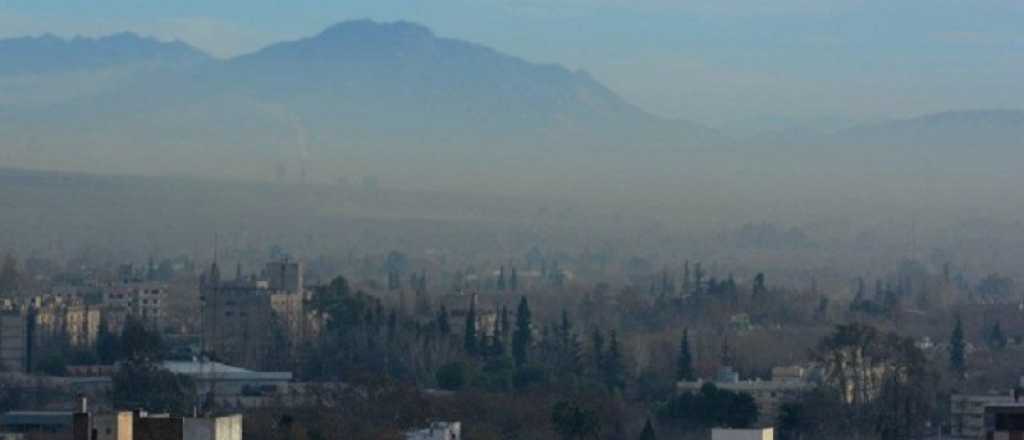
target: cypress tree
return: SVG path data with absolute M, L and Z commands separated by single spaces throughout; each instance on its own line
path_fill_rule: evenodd
M 621 348 L 619 344 L 616 332 L 612 330 L 609 337 L 609 343 L 604 364 L 606 384 L 611 391 L 623 391 L 625 387 L 625 368 Z
M 988 338 L 990 347 L 996 350 L 1001 350 L 1005 348 L 1007 344 L 1007 339 L 1001 328 L 1001 324 L 997 321 L 993 326 L 990 331 Z
M 518 290 L 518 280 L 517 269 L 514 267 L 512 267 L 510 276 L 509 281 L 509 289 L 514 292 Z
M 467 354 L 473 355 L 477 353 L 478 343 L 475 304 L 471 304 L 465 320 L 464 343 L 464 348 Z
M 526 298 L 522 297 L 518 307 L 516 318 L 516 328 L 513 337 L 513 354 L 516 366 L 522 368 L 527 362 L 528 351 L 532 336 L 530 328 L 531 322 L 531 318 L 528 303 Z
M 449 335 L 451 332 L 451 330 L 448 313 L 446 307 L 442 305 L 439 313 L 437 321 L 438 321 L 437 326 L 440 334 L 445 335 Z
M 638 440 L 656 440 L 657 438 L 650 419 L 648 418 L 643 429 L 641 434 Z
M 591 362 L 595 372 L 601 374 L 604 370 L 604 337 L 599 328 L 595 328 L 591 338 Z
M 691 350 L 688 335 L 688 329 L 684 329 L 683 335 L 681 341 L 677 369 L 677 380 L 682 381 L 691 381 L 695 380 L 694 373 Z
M 956 374 L 958 378 L 963 379 L 966 374 L 966 347 L 961 318 L 957 315 L 954 329 L 952 333 L 949 346 L 949 364 L 950 370 Z

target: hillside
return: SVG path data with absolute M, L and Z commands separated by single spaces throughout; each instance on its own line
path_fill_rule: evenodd
M 227 60 L 198 63 L 179 62 L 108 82 L 93 94 L 73 93 L 66 100 L 50 99 L 43 105 L 16 101 L 7 107 L 0 129 L 11 165 L 97 172 L 216 175 L 286 180 L 380 177 L 391 179 L 400 174 L 406 184 L 428 176 L 464 176 L 483 163 L 502 161 L 567 165 L 583 155 L 605 155 L 604 164 L 646 153 L 713 148 L 724 141 L 714 131 L 689 123 L 660 118 L 638 109 L 583 72 L 528 62 L 473 43 L 440 37 L 416 24 L 358 21 L 339 24 L 309 38 L 275 44 L 254 53 Z M 59 88 L 60 78 L 37 81 L 37 89 Z M 466 159 L 460 167 L 451 167 L 450 154 Z M 108 38 L 81 42 L 101 45 Z M 410 159 L 420 168 L 408 170 Z

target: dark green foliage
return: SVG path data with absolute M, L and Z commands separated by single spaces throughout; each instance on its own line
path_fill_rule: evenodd
M 514 266 L 511 270 L 511 273 L 508 284 L 509 290 L 514 292 L 518 290 L 518 277 L 517 270 Z
M 684 393 L 677 396 L 660 409 L 659 416 L 667 422 L 677 424 L 687 428 L 700 428 L 723 427 L 742 429 L 751 427 L 756 421 L 758 417 L 758 409 L 754 400 L 749 394 L 720 389 L 713 384 L 707 383 L 696 393 Z
M 1008 343 L 1008 339 L 1002 330 L 1000 322 L 997 321 L 990 330 L 987 336 L 987 342 L 990 348 L 994 350 L 1001 350 L 1005 349 Z
M 757 296 L 762 294 L 766 292 L 765 277 L 764 273 L 758 273 L 754 278 L 752 290 L 753 295 Z
M 647 419 L 643 429 L 639 437 L 639 440 L 656 440 L 657 437 L 650 419 Z
M 676 379 L 680 381 L 691 381 L 695 380 L 692 356 L 688 334 L 688 329 L 684 329 L 680 345 L 679 356 L 677 362 L 677 370 Z
M 448 335 L 451 333 L 451 329 L 448 312 L 445 306 L 442 305 L 438 315 L 437 322 L 437 326 L 438 330 L 441 335 Z
M 63 376 L 67 374 L 67 362 L 63 356 L 55 353 L 48 356 L 43 359 L 37 364 L 36 369 L 44 374 L 52 376 Z
M 594 439 L 598 438 L 601 431 L 601 423 L 595 411 L 582 407 L 578 403 L 570 401 L 562 401 L 555 404 L 552 413 L 552 421 L 554 429 L 564 440 L 573 440 Z
M 466 353 L 472 355 L 478 353 L 478 342 L 475 304 L 471 304 L 465 319 L 464 336 L 464 349 Z
M 523 367 L 526 363 L 528 359 L 528 351 L 532 341 L 531 318 L 531 314 L 527 300 L 524 296 L 520 302 L 517 310 L 516 319 L 516 327 L 513 336 L 513 344 L 512 342 L 513 356 L 517 368 Z
M 96 354 L 100 363 L 109 365 L 120 359 L 120 342 L 118 337 L 110 331 L 105 317 L 101 317 L 96 344 Z
M 511 359 L 507 356 L 496 356 L 485 361 L 481 369 L 481 374 L 475 378 L 474 385 L 485 390 L 493 392 L 506 392 L 510 390 L 514 387 L 516 379 L 516 369 Z
M 19 288 L 21 280 L 21 275 L 18 270 L 17 261 L 12 255 L 6 255 L 0 268 L 0 295 L 9 295 Z
M 151 362 L 129 361 L 122 365 L 112 379 L 112 397 L 115 408 L 144 408 L 152 412 L 158 413 L 163 412 L 175 414 L 184 414 L 189 412 L 195 402 L 196 391 L 194 383 L 187 377 L 174 374 Z
M 125 359 L 132 360 L 155 360 L 160 357 L 163 350 L 161 335 L 154 329 L 149 328 L 139 320 L 129 317 L 126 321 L 122 330 L 120 341 L 120 353 Z
M 955 326 L 950 339 L 949 348 L 949 369 L 960 378 L 964 378 L 966 374 L 966 343 L 961 319 L 959 315 L 956 318 Z
M 605 356 L 604 352 L 605 346 L 604 337 L 600 329 L 595 328 L 591 337 L 591 348 L 590 355 L 591 367 L 600 372 L 603 368 L 603 364 Z
M 623 357 L 616 332 L 613 330 L 610 334 L 608 347 L 603 364 L 603 375 L 604 383 L 610 391 L 617 392 L 625 390 L 626 374 Z
M 451 391 L 457 391 L 463 389 L 467 382 L 467 370 L 466 365 L 462 362 L 453 362 L 444 365 L 438 369 L 435 375 L 439 388 Z
M 534 385 L 546 383 L 546 375 L 544 370 L 538 367 L 530 366 L 517 368 L 514 384 L 517 390 L 524 390 Z

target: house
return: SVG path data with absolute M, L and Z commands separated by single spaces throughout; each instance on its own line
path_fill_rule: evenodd
M 738 374 L 731 368 L 725 367 L 718 372 L 716 379 L 710 382 L 719 388 L 739 393 L 745 393 L 751 395 L 758 407 L 761 423 L 773 423 L 777 418 L 782 404 L 799 400 L 803 394 L 813 389 L 815 385 L 807 371 L 800 367 L 773 368 L 773 380 L 740 380 Z M 694 381 L 679 381 L 676 386 L 678 392 L 698 392 L 707 382 L 701 379 Z
M 25 316 L 15 311 L 9 312 L 0 312 L 0 369 L 7 372 L 18 372 L 23 373 L 28 371 L 28 364 L 30 357 L 28 335 L 28 322 Z
M 1024 438 L 1024 405 L 1020 402 L 1016 401 L 1011 403 L 993 404 L 985 407 L 985 438 L 989 440 L 1014 440 Z
M 985 438 L 985 416 L 986 410 L 989 406 L 1013 403 L 1014 399 L 1010 393 L 1002 394 L 974 395 L 954 394 L 950 396 L 950 436 L 957 439 L 970 440 L 980 440 Z
M 461 440 L 461 422 L 433 422 L 429 427 L 422 429 L 404 433 L 405 440 Z
M 711 436 L 711 440 L 774 440 L 774 428 L 751 429 L 730 429 L 718 428 L 712 429 Z
M 160 366 L 173 373 L 189 377 L 195 383 L 197 392 L 221 406 L 228 407 L 241 407 L 258 406 L 266 399 L 291 390 L 292 372 L 269 372 L 255 371 L 231 366 L 216 362 L 186 361 L 165 361 Z
M 83 398 L 79 409 L 74 412 L 9 412 L 2 417 L 2 431 L 13 434 L 21 434 L 28 438 L 41 438 L 59 440 L 241 440 L 243 431 L 243 419 L 241 415 L 232 415 L 217 417 L 177 417 L 165 414 L 149 414 L 143 411 L 124 411 L 107 414 L 93 414 L 89 410 L 87 401 Z

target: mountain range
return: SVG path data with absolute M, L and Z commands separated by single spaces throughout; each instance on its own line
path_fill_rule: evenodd
M 596 180 L 621 171 L 620 179 L 655 167 L 662 174 L 705 172 L 709 165 L 779 151 L 821 154 L 826 161 L 834 148 L 867 152 L 897 149 L 955 151 L 959 148 L 994 145 L 1014 154 L 1024 142 L 1024 112 L 1011 110 L 952 112 L 855 128 L 835 133 L 784 133 L 740 141 L 699 124 L 659 117 L 634 106 L 583 71 L 573 71 L 557 65 L 532 63 L 473 43 L 441 37 L 416 24 L 354 21 L 338 24 L 308 38 L 274 44 L 258 51 L 229 59 L 216 59 L 182 42 L 163 42 L 126 33 L 100 38 L 63 39 L 52 36 L 0 40 L 0 162 L 11 166 L 97 172 L 176 174 L 291 180 L 381 177 L 411 185 L 429 175 L 474 182 L 502 174 L 514 179 L 575 172 Z

